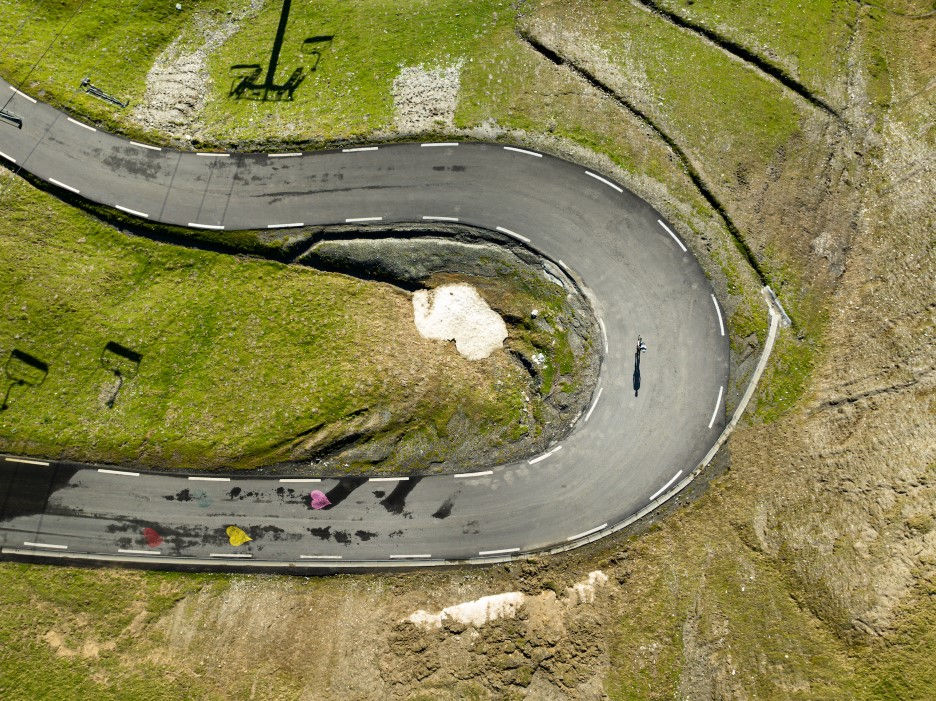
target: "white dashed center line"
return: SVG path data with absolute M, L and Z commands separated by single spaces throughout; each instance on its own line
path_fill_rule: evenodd
M 562 446 L 558 444 L 557 446 L 543 454 L 539 456 L 528 461 L 529 465 L 535 464 L 551 456 L 560 450 L 561 450 Z
M 318 478 L 283 478 L 278 480 L 281 483 L 320 483 L 322 480 Z
M 64 550 L 69 547 L 66 545 L 43 543 L 24 541 L 23 544 L 24 546 L 36 548 L 46 548 L 51 549 Z
M 227 153 L 205 152 L 199 152 L 195 155 L 202 157 L 218 157 L 216 158 L 230 157 L 231 154 Z
M 596 174 L 589 171 L 585 171 L 586 175 L 587 175 L 605 184 L 613 189 L 619 193 L 623 193 L 623 189 L 612 182 L 606 179 L 601 176 Z
M 658 219 L 658 223 L 673 239 L 685 254 L 687 248 L 676 235 L 663 221 Z
M 135 472 L 100 468 L 97 471 L 102 474 L 121 476 L 137 477 L 141 476 L 139 472 Z
M 448 221 L 453 222 L 457 222 L 460 220 L 456 217 L 440 216 L 423 216 L 422 219 L 425 220 Z
M 431 554 L 414 554 L 410 555 L 389 555 L 390 559 L 427 559 L 431 558 Z
M 6 457 L 5 460 L 7 462 L 27 464 L 41 466 L 48 466 L 51 464 L 45 461 L 41 461 L 23 458 Z
M 346 148 L 342 149 L 342 152 L 347 153 L 362 152 L 373 151 L 377 151 L 379 147 L 375 146 L 367 146 L 369 147 L 364 147 Z
M 683 471 L 679 470 L 667 483 L 652 495 L 649 500 L 651 502 L 664 492 L 679 478 Z
M 2 157 L 10 161 L 14 164 L 18 162 L 12 157 L 1 151 L 0 152 L 0 157 Z
M 513 548 L 508 548 L 493 550 L 479 551 L 479 556 L 484 556 L 506 554 L 515 552 L 519 552 L 520 548 L 518 546 Z
M 115 205 L 116 209 L 130 214 L 136 216 L 143 218 L 149 218 L 149 214 L 120 205 Z
M 189 227 L 196 228 L 214 230 L 224 230 L 224 225 L 214 225 L 202 224 L 193 222 L 189 222 L 188 225 Z
M 10 89 L 16 94 L 34 104 L 36 104 L 37 100 L 22 92 L 16 88 L 10 85 Z
M 584 422 L 587 422 L 592 414 L 592 413 L 597 405 L 603 391 L 603 388 L 599 388 L 599 389 L 589 409 L 584 418 Z
M 196 476 L 189 476 L 187 480 L 194 481 L 201 481 L 224 482 L 230 482 L 232 478 L 226 477 L 218 477 Z
M 486 476 L 493 475 L 493 470 L 486 470 L 477 472 L 456 474 L 454 476 L 455 479 L 469 478 L 480 477 Z
M 73 124 L 93 132 L 97 132 L 97 129 L 91 126 L 82 123 L 69 117 L 68 116 L 67 121 Z
M 156 151 L 160 151 L 163 150 L 159 147 L 134 141 L 129 141 L 132 145 L 146 149 Z
M 268 154 L 268 158 L 281 158 L 296 157 L 300 157 L 304 154 L 297 152 L 293 152 L 291 153 L 272 153 Z
M 542 154 L 520 148 L 505 146 L 504 150 L 515 152 L 535 157 L 541 158 Z
M 121 554 L 140 555 L 160 555 L 162 551 L 156 550 L 148 550 L 126 549 L 118 549 L 117 552 Z
M 379 216 L 371 216 L 369 217 L 364 217 L 346 218 L 344 223 L 356 223 L 371 222 L 382 221 L 383 217 Z
M 268 224 L 267 227 L 269 229 L 294 228 L 299 228 L 304 226 L 304 223 L 300 222 L 294 222 L 296 223 L 274 224 Z
M 342 559 L 342 555 L 300 555 L 300 559 L 330 560 L 338 560 Z
M 251 558 L 253 554 L 247 553 L 210 553 L 208 557 L 217 558 Z
M 404 481 L 408 481 L 410 477 L 373 477 L 369 479 L 369 482 L 385 482 Z
M 712 428 L 716 418 L 721 401 L 723 393 L 723 386 L 720 386 L 718 396 L 714 410 L 712 416 L 708 425 L 708 428 Z
M 50 177 L 49 181 L 58 186 L 75 194 L 80 194 L 79 190 L 62 182 Z
M 598 323 L 602 334 L 605 351 L 606 355 L 609 351 L 609 346 L 607 334 L 605 325 L 602 319 L 598 317 Z
M 571 541 L 579 539 L 600 531 L 607 527 L 607 523 L 604 523 L 601 525 L 593 528 L 578 534 L 566 538 L 567 541 Z
M 721 335 L 724 336 L 725 332 L 722 315 L 716 297 L 712 293 L 711 298 L 715 307 L 718 318 Z
M 440 142 L 438 143 L 425 143 L 419 145 L 422 147 L 456 147 L 460 144 L 451 142 Z
M 498 231 L 520 240 L 526 243 L 530 243 L 532 240 L 509 229 L 499 226 L 495 228 Z

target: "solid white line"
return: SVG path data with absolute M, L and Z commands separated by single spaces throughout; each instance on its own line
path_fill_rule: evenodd
M 156 550 L 147 550 L 125 549 L 118 549 L 117 552 L 122 554 L 143 555 L 160 555 L 162 551 Z
M 221 558 L 251 558 L 253 554 L 247 553 L 210 553 L 208 557 Z
M 13 92 L 22 97 L 34 104 L 36 104 L 37 100 L 22 92 L 16 88 L 12 86 L 9 87 Z
M 545 453 L 535 458 L 528 461 L 528 464 L 535 464 L 549 457 L 559 451 L 562 447 L 561 445 L 557 445 L 557 446 Z
M 558 264 L 568 273 L 571 275 L 572 274 L 572 270 L 565 264 L 563 260 L 559 259 L 557 259 Z
M 146 213 L 128 208 L 120 205 L 114 205 L 117 209 L 136 216 L 144 218 L 149 218 L 149 215 Z
M 38 548 L 44 548 L 64 550 L 68 548 L 68 545 L 53 544 L 32 542 L 28 541 L 24 541 L 23 544 L 24 546 Z
M 379 216 L 372 216 L 370 217 L 364 217 L 346 218 L 344 223 L 355 223 L 377 221 L 382 221 L 383 217 Z
M 266 225 L 268 229 L 293 228 L 303 227 L 305 223 L 298 222 L 294 223 L 276 224 L 272 224 Z
M 159 147 L 131 140 L 130 143 L 135 146 L 155 151 L 159 151 L 163 150 Z
M 586 170 L 585 173 L 589 176 L 595 179 L 600 181 L 620 193 L 624 190 L 612 182 L 606 179 L 601 176 Z
M 368 147 L 362 147 L 348 148 L 342 149 L 342 152 L 347 153 L 360 152 L 373 151 L 377 151 L 379 147 L 375 146 L 370 146 Z
M 521 549 L 518 546 L 513 548 L 508 548 L 495 550 L 479 551 L 479 556 L 495 555 L 517 552 Z
M 604 388 L 599 388 L 599 389 L 589 409 L 584 418 L 584 422 L 587 422 L 592 414 L 600 398 Z
M 531 239 L 528 238 L 510 230 L 503 227 L 497 226 L 496 230 L 503 233 L 518 239 L 526 243 L 530 243 Z
M 679 478 L 683 471 L 679 470 L 668 482 L 650 497 L 649 501 L 653 501 L 655 499 L 667 489 Z
M 422 219 L 425 220 L 431 220 L 446 221 L 457 222 L 460 220 L 456 217 L 440 216 L 423 216 Z
M 290 153 L 272 153 L 268 154 L 268 157 L 273 158 L 300 157 L 304 154 L 298 152 L 292 152 Z
M 319 483 L 323 480 L 316 478 L 283 478 L 278 481 L 284 483 Z
M 658 223 L 673 239 L 678 245 L 684 253 L 688 250 L 686 247 L 676 235 L 663 221 L 658 219 Z
M 188 480 L 193 481 L 207 481 L 228 482 L 232 481 L 230 477 L 218 477 L 196 476 L 188 476 Z
M 712 428 L 716 418 L 719 406 L 720 405 L 723 393 L 723 386 L 720 386 L 719 391 L 718 397 L 716 403 L 712 416 L 708 425 L 708 428 Z
M 300 559 L 308 559 L 337 560 L 342 559 L 343 556 L 339 555 L 306 555 L 302 554 L 304 555 L 300 555 Z
M 606 332 L 606 328 L 602 319 L 598 317 L 598 322 L 601 330 L 604 343 L 605 351 L 606 355 L 609 351 L 609 347 L 607 334 Z
M 49 181 L 57 185 L 62 188 L 72 192 L 76 194 L 80 194 L 79 190 L 66 184 L 59 181 L 53 178 L 49 178 Z
M 136 472 L 116 470 L 101 468 L 100 467 L 97 471 L 102 474 L 108 474 L 113 475 L 124 476 L 139 477 L 140 473 Z
M 18 162 L 12 157 L 1 151 L 0 152 L 0 157 L 2 157 L 10 161 L 14 164 Z
M 369 482 L 380 482 L 403 481 L 407 481 L 410 479 L 407 477 L 373 477 L 369 479 Z
M 196 155 L 202 157 L 230 157 L 231 154 L 227 153 L 211 152 L 197 152 Z
M 422 147 L 456 147 L 460 144 L 451 142 L 440 142 L 438 143 L 423 143 L 419 145 Z
M 84 128 L 93 132 L 97 132 L 97 129 L 91 126 L 82 123 L 70 117 L 67 117 L 67 121 L 80 127 Z
M 493 470 L 487 470 L 478 472 L 455 474 L 454 479 L 479 477 L 493 475 Z
M 511 151 L 523 154 L 541 158 L 542 154 L 519 148 L 507 146 L 502 148 L 505 150 Z
M 711 297 L 716 309 L 717 314 L 720 328 L 721 335 L 723 336 L 725 335 L 725 331 L 722 316 L 719 305 L 715 296 L 712 293 Z
M 224 225 L 211 225 L 189 222 L 188 226 L 193 228 L 197 228 L 215 230 L 224 230 Z
M 29 459 L 21 458 L 6 457 L 5 461 L 9 462 L 26 464 L 42 466 L 48 466 L 51 464 L 48 462 Z
M 572 541 L 592 534 L 600 531 L 607 527 L 608 523 L 605 523 L 601 525 L 581 533 L 566 538 L 567 541 Z
M 390 559 L 422 559 L 431 558 L 431 554 L 414 554 L 410 555 L 390 555 Z

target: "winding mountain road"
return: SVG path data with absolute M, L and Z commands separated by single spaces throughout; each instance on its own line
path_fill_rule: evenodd
M 187 153 L 140 144 L 89 127 L 0 81 L 0 103 L 22 119 L 22 128 L 0 122 L 0 159 L 66 191 L 148 220 L 183 226 L 230 230 L 304 225 L 452 221 L 513 236 L 572 271 L 590 293 L 603 329 L 604 359 L 592 404 L 567 438 L 543 455 L 471 474 L 402 478 L 295 480 L 279 478 L 138 473 L 132 469 L 68 463 L 23 456 L 0 456 L 0 551 L 4 557 L 87 559 L 157 567 L 248 567 L 308 572 L 388 566 L 413 566 L 496 561 L 595 539 L 658 499 L 698 466 L 724 429 L 729 366 L 728 331 L 712 289 L 697 261 L 654 209 L 618 184 L 578 165 L 524 149 L 485 143 L 395 144 L 296 154 Z M 634 347 L 639 333 L 650 348 L 641 361 L 642 387 L 638 398 L 633 391 Z M 310 489 L 322 489 L 334 506 L 313 512 L 304 500 Z M 254 539 L 235 548 L 224 530 L 234 524 Z M 0 415 L 3 423 L 17 420 L 12 409 Z

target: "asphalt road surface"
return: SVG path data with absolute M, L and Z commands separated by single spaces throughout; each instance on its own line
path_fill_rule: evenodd
M 0 81 L 0 104 L 23 120 L 21 128 L 0 122 L 0 159 L 69 192 L 155 222 L 229 230 L 374 221 L 395 222 L 456 221 L 516 237 L 573 272 L 591 294 L 603 329 L 604 359 L 592 404 L 566 439 L 541 455 L 474 474 L 378 479 L 353 478 L 295 481 L 280 478 L 216 477 L 138 473 L 131 469 L 67 463 L 26 456 L 0 456 L 0 548 L 6 557 L 87 557 L 156 566 L 233 567 L 238 564 L 302 571 L 494 561 L 595 537 L 648 505 L 696 467 L 724 428 L 729 351 L 724 321 L 712 289 L 697 261 L 652 207 L 604 176 L 563 160 L 517 148 L 483 143 L 399 144 L 300 154 L 190 154 L 139 144 L 83 125 Z M 637 334 L 650 347 L 640 360 L 640 396 L 633 391 Z M 310 489 L 325 491 L 333 506 L 315 511 L 307 503 Z M 253 538 L 240 546 L 232 546 L 226 529 L 234 524 Z M 7 411 L 0 421 L 16 421 L 15 412 Z

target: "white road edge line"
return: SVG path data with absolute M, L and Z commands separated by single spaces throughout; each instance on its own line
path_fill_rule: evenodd
M 209 152 L 197 152 L 195 156 L 206 157 L 216 157 L 221 158 L 226 157 L 230 157 L 231 153 Z
M 599 388 L 594 400 L 591 405 L 584 418 L 583 423 L 588 421 L 594 410 L 597 405 L 603 391 L 603 388 Z
M 126 549 L 120 549 L 120 548 L 116 551 L 121 554 L 142 555 L 160 555 L 162 551 L 156 550 L 148 550 Z
M 526 243 L 530 243 L 532 240 L 511 230 L 499 226 L 495 229 L 500 232 L 508 235 L 518 239 Z
M 368 480 L 370 482 L 380 482 L 403 481 L 408 481 L 410 477 L 373 477 Z
M 299 559 L 310 559 L 333 560 L 340 560 L 344 556 L 338 555 L 308 555 L 302 554 Z
M 51 549 L 64 550 L 69 547 L 66 545 L 43 543 L 34 542 L 28 541 L 24 541 L 23 544 L 24 546 L 36 548 L 47 548 Z
M 674 483 L 682 474 L 683 470 L 679 470 L 668 482 L 651 496 L 649 500 L 650 502 L 654 501 L 654 500 Z
M 557 263 L 569 274 L 572 275 L 572 271 L 562 259 L 557 259 Z
M 281 483 L 320 483 L 322 480 L 318 478 L 282 478 L 278 480 Z
M 86 129 L 93 132 L 97 132 L 97 129 L 91 126 L 82 123 L 70 117 L 67 117 L 67 121 L 78 126 Z
M 414 554 L 410 555 L 389 555 L 390 559 L 426 559 L 431 558 L 431 554 Z
M 202 224 L 193 222 L 189 222 L 188 226 L 193 228 L 197 228 L 215 230 L 224 230 L 224 225 L 214 225 Z
M 0 157 L 2 157 L 10 161 L 15 164 L 17 163 L 16 159 L 1 151 L 0 152 Z
M 5 460 L 6 462 L 19 463 L 42 466 L 48 466 L 51 464 L 45 461 L 41 461 L 23 458 L 6 457 Z
M 36 104 L 37 100 L 22 92 L 16 88 L 11 85 L 10 88 L 13 92 L 29 101 L 34 104 Z
M 557 452 L 562 449 L 562 445 L 560 444 L 543 454 L 539 456 L 528 461 L 529 465 L 535 464 L 551 456 Z
M 571 541 L 579 539 L 600 531 L 607 527 L 607 522 L 601 525 L 575 535 L 566 538 L 567 541 Z
M 57 185 L 62 188 L 72 192 L 76 194 L 80 194 L 80 191 L 76 188 L 70 186 L 55 179 L 50 177 L 49 181 Z
M 684 253 L 687 251 L 687 248 L 676 235 L 662 220 L 658 219 L 658 223 L 673 239 L 678 245 Z
M 218 477 L 196 476 L 188 476 L 187 480 L 194 481 L 205 481 L 228 482 L 232 481 L 230 477 Z
M 369 217 L 362 217 L 346 218 L 344 223 L 356 223 L 376 221 L 382 221 L 383 217 L 381 216 L 371 216 Z
M 453 142 L 437 142 L 435 143 L 423 143 L 419 145 L 422 147 L 456 147 L 460 144 Z
M 541 158 L 542 154 L 535 152 L 516 147 L 504 146 L 504 150 L 520 153 L 522 154 L 536 157 Z
M 363 152 L 372 151 L 376 151 L 380 148 L 376 146 L 367 146 L 369 147 L 364 147 L 346 148 L 342 149 L 342 152 L 346 153 Z
M 155 151 L 162 151 L 161 147 L 159 147 L 131 140 L 129 143 L 135 146 Z
M 456 479 L 467 478 L 479 477 L 493 475 L 493 470 L 486 470 L 477 472 L 455 474 L 452 476 Z
M 519 552 L 520 548 L 518 546 L 513 548 L 508 548 L 493 550 L 479 551 L 479 556 L 483 556 L 504 554 L 516 552 Z
M 456 217 L 442 216 L 423 216 L 422 219 L 425 220 L 431 220 L 446 221 L 457 222 L 460 220 Z
M 605 325 L 602 319 L 599 316 L 598 321 L 602 334 L 604 345 L 606 355 L 609 353 L 609 346 L 607 334 Z
M 303 227 L 305 223 L 299 222 L 294 223 L 274 224 L 268 224 L 267 227 L 269 229 L 292 228 L 296 228 Z
M 612 182 L 606 179 L 601 176 L 586 170 L 585 173 L 589 176 L 605 184 L 615 190 L 619 193 L 623 193 L 623 189 Z
M 715 307 L 717 313 L 720 329 L 721 335 L 724 336 L 725 332 L 722 315 L 720 309 L 719 305 L 715 296 L 711 293 L 711 297 Z
M 115 208 L 121 211 L 140 217 L 149 219 L 149 215 L 146 213 L 119 205 L 115 205 Z
M 137 472 L 127 471 L 99 468 L 97 473 L 121 476 L 139 477 L 141 473 Z
M 708 425 L 708 428 L 712 428 L 713 424 L 714 424 L 721 401 L 724 387 L 720 385 L 718 397 L 716 403 L 712 416 Z
M 303 154 L 299 152 L 291 152 L 289 153 L 272 153 L 268 154 L 268 158 L 276 158 L 297 157 L 301 157 Z
M 210 553 L 208 557 L 219 558 L 252 558 L 252 554 L 248 553 Z

